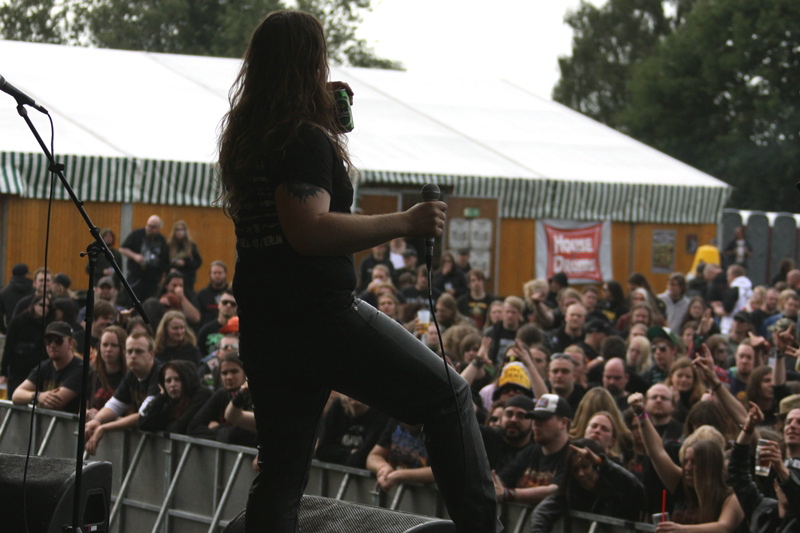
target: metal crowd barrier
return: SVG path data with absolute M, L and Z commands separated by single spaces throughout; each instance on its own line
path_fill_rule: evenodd
M 218 533 L 244 508 L 250 485 L 255 475 L 251 465 L 257 451 L 253 448 L 230 445 L 178 435 L 125 431 L 105 434 L 94 457 L 85 459 L 111 462 L 113 466 L 110 522 L 111 532 L 148 531 L 155 533 Z M 313 460 L 306 494 L 386 508 L 420 515 L 447 518 L 446 510 L 435 486 L 410 484 L 399 485 L 387 493 L 377 490 L 374 478 L 368 471 Z M 38 408 L 31 427 L 31 408 L 0 400 L 0 453 L 26 454 L 31 434 L 31 455 L 74 458 L 77 433 L 77 416 Z M 556 527 L 554 533 L 617 533 L 654 530 L 653 526 L 584 513 L 572 512 L 571 532 L 562 532 L 563 527 Z M 526 533 L 531 507 L 510 503 L 501 507 L 500 517 L 509 533 Z

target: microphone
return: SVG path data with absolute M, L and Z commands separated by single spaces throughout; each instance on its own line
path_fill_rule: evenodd
M 33 99 L 6 81 L 4 77 L 0 74 L 0 91 L 4 92 L 14 97 L 19 105 L 27 105 L 36 109 L 45 114 L 49 114 L 47 110 L 42 106 L 38 105 Z
M 439 187 L 435 184 L 430 183 L 423 186 L 421 193 L 422 198 L 424 202 L 438 201 L 441 195 Z M 425 253 L 426 265 L 430 271 L 432 263 L 435 238 L 433 237 L 427 237 L 425 240 Z

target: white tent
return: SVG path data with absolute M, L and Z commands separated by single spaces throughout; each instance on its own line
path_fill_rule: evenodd
M 510 82 L 473 77 L 464 79 L 420 77 L 404 72 L 351 68 L 332 68 L 332 78 L 349 81 L 355 93 L 355 129 L 349 136 L 354 162 L 362 172 L 362 184 L 418 184 L 431 181 L 452 187 L 453 194 L 499 198 L 501 217 L 591 219 L 607 219 L 632 222 L 715 223 L 729 194 L 728 185 L 554 102 L 543 99 Z M 1 75 L 49 110 L 55 124 L 55 151 L 78 195 L 86 200 L 210 205 L 216 195 L 213 178 L 218 122 L 228 108 L 227 95 L 240 64 L 239 60 L 0 41 Z M 0 94 L 0 193 L 45 197 L 46 166 L 11 97 Z M 45 139 L 49 139 L 49 124 L 44 116 L 31 109 L 29 113 Z

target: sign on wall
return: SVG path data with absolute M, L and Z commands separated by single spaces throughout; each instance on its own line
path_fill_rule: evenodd
M 482 270 L 487 277 L 491 277 L 491 251 L 493 228 L 492 220 L 483 218 L 473 219 L 456 218 L 448 221 L 449 228 L 448 235 L 448 246 L 451 250 L 470 249 L 470 264 L 472 268 Z
M 554 220 L 536 221 L 536 277 L 548 279 L 558 272 L 564 272 L 571 283 L 600 283 L 613 277 L 611 254 L 610 221 L 589 223 Z

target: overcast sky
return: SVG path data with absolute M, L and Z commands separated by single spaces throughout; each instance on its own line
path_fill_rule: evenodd
M 484 76 L 509 79 L 523 84 L 539 95 L 549 98 L 559 75 L 557 60 L 560 55 L 570 55 L 572 30 L 562 22 L 567 9 L 576 9 L 581 0 L 496 0 L 492 2 L 472 0 L 373 0 L 373 11 L 366 15 L 359 31 L 359 36 L 367 40 L 379 56 L 401 61 L 408 71 L 440 75 L 454 72 L 460 76 Z M 603 5 L 602 0 L 591 0 L 596 5 Z

